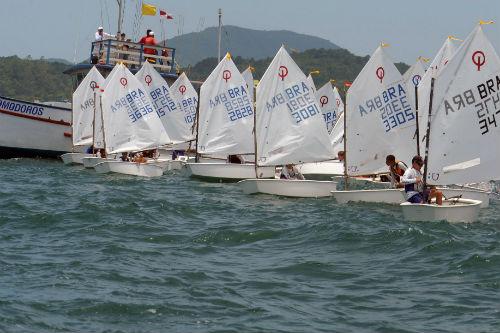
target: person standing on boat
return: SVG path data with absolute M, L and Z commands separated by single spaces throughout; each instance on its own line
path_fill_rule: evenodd
M 95 42 L 101 42 L 98 47 L 94 47 L 94 51 L 95 53 L 92 60 L 92 63 L 97 63 L 99 59 L 103 59 L 104 53 L 104 47 L 102 42 L 106 39 L 113 38 L 115 38 L 115 36 L 104 32 L 104 30 L 102 26 L 100 26 L 95 33 Z
M 404 174 L 401 179 L 401 183 L 404 184 L 406 195 L 407 201 L 411 203 L 417 204 L 426 203 L 431 199 L 435 197 L 437 205 L 442 205 L 442 199 L 443 195 L 441 191 L 436 190 L 435 188 L 431 188 L 429 192 L 425 191 L 424 193 L 423 184 L 423 179 L 421 169 L 424 164 L 423 160 L 421 156 L 415 155 L 412 160 L 412 167 L 406 170 Z
M 107 33 L 105 32 L 104 31 L 103 27 L 99 26 L 95 34 L 95 40 L 96 42 L 111 38 L 115 38 L 115 36 Z
M 157 43 L 154 36 L 154 32 L 150 30 L 149 35 L 146 39 L 145 38 L 144 45 L 150 45 L 155 46 L 158 44 Z M 144 54 L 149 55 L 156 55 L 156 49 L 150 48 L 146 48 L 145 46 L 144 50 Z M 156 59 L 152 57 L 147 57 L 146 55 L 146 59 L 151 63 L 156 63 Z
M 303 176 L 293 164 L 288 164 L 283 167 L 280 175 L 280 179 L 295 180 L 304 180 Z
M 397 161 L 394 155 L 387 155 L 386 160 L 386 164 L 389 168 L 391 184 L 392 189 L 393 188 L 403 188 L 404 186 L 405 185 L 400 182 L 402 176 L 403 176 L 407 169 L 407 165 L 403 162 L 401 161 Z
M 146 31 L 146 35 L 142 37 L 141 38 L 139 41 L 140 44 L 145 44 L 146 37 L 147 38 L 149 37 L 149 33 L 153 30 L 149 29 L 147 29 Z

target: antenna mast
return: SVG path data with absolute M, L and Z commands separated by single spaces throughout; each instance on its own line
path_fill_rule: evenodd
M 218 33 L 218 62 L 222 61 L 221 60 L 221 37 L 222 19 L 222 10 L 223 9 L 219 8 L 218 13 L 219 22 Z
M 119 12 L 118 15 L 118 27 L 117 31 L 120 32 L 124 32 L 122 31 L 124 8 L 124 0 L 117 0 Z

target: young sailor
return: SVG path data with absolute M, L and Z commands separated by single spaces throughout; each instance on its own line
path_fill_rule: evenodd
M 389 168 L 391 184 L 392 189 L 393 188 L 403 188 L 404 186 L 405 185 L 401 183 L 401 178 L 404 174 L 407 169 L 407 165 L 403 162 L 401 161 L 397 161 L 394 155 L 387 155 L 386 160 L 386 164 Z
M 303 176 L 297 169 L 293 164 L 287 164 L 287 165 L 283 167 L 281 172 L 280 179 L 297 180 L 304 180 Z
M 431 198 L 436 198 L 436 202 L 438 205 L 442 205 L 442 198 L 443 196 L 441 191 L 437 191 L 435 188 L 431 188 L 429 193 L 423 191 L 423 181 L 422 176 L 421 169 L 424 163 L 421 156 L 415 155 L 412 160 L 412 168 L 407 169 L 401 179 L 401 183 L 404 185 L 406 196 L 408 202 L 416 204 L 425 203 L 429 202 Z

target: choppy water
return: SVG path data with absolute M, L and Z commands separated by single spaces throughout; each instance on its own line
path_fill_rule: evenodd
M 233 184 L 211 184 L 168 175 L 152 180 L 116 175 L 99 175 L 79 167 L 68 167 L 55 161 L 21 159 L 0 161 L 0 332 L 392 332 L 500 332 L 500 204 L 481 211 L 481 222 L 476 224 L 404 223 L 399 207 L 368 205 L 338 205 L 331 199 L 291 199 L 268 196 L 246 196 Z

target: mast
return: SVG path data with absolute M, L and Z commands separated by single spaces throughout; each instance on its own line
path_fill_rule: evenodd
M 255 178 L 259 178 L 259 175 L 257 169 L 257 113 L 256 104 L 254 101 L 253 106 L 253 141 L 254 151 L 254 155 L 255 161 L 254 159 L 255 169 Z M 253 95 L 252 97 L 252 101 L 254 99 Z M 252 91 L 253 93 L 253 88 Z
M 124 1 L 126 0 L 117 0 L 118 6 L 118 20 L 117 31 L 119 32 L 123 32 L 122 29 L 123 22 L 124 6 Z
M 195 147 L 195 163 L 198 163 L 199 159 L 198 148 L 198 142 L 199 124 L 199 117 L 200 107 L 201 87 L 199 95 L 198 100 L 196 111 L 195 122 L 196 120 L 196 128 Z
M 222 61 L 221 60 L 221 41 L 222 23 L 222 10 L 223 9 L 219 8 L 218 13 L 219 22 L 218 31 L 218 62 Z
M 95 125 L 96 107 L 96 101 L 97 103 L 96 97 L 96 93 L 95 89 L 99 89 L 98 85 L 94 90 L 94 100 L 93 117 L 93 126 L 92 124 L 93 130 L 92 148 L 92 153 L 95 157 L 95 140 L 96 132 Z
M 104 150 L 107 156 L 106 147 L 106 140 L 104 126 L 104 121 L 102 105 L 102 94 L 104 91 L 104 89 L 100 89 L 101 94 L 100 94 L 99 98 L 100 98 L 101 118 L 102 130 L 103 138 L 103 142 Z M 102 158 L 102 153 L 101 156 Z
M 420 142 L 419 123 L 419 118 L 418 99 L 418 85 L 415 85 L 414 89 L 415 93 L 415 104 L 416 124 L 416 131 L 417 151 L 417 155 L 421 156 L 420 155 Z
M 348 183 L 347 166 L 347 162 L 346 157 L 347 159 L 346 138 L 347 138 L 346 133 L 346 127 L 347 99 L 347 90 L 344 84 L 345 101 L 344 108 L 344 115 L 343 122 L 344 132 L 343 136 L 344 142 L 344 190 L 348 190 Z
M 432 110 L 433 94 L 435 79 L 436 78 L 432 77 L 431 80 L 430 98 L 429 105 L 428 116 L 426 134 L 426 140 L 425 153 L 424 166 L 423 187 L 424 191 L 425 190 L 427 183 L 428 161 L 429 146 L 430 140 L 430 130 L 431 122 Z

